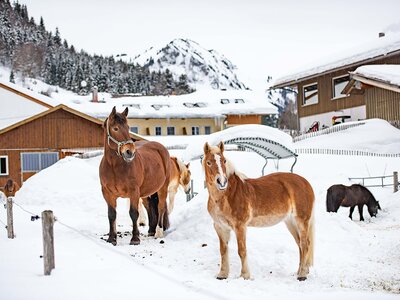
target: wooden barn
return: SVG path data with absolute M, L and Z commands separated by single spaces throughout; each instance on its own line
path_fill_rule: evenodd
M 371 43 L 363 46 L 358 50 L 352 50 L 344 54 L 340 54 L 336 57 L 331 57 L 332 61 L 325 61 L 309 69 L 283 77 L 277 80 L 272 88 L 279 88 L 296 91 L 297 99 L 297 106 L 300 131 L 308 131 L 312 128 L 317 129 L 343 122 L 360 120 L 373 117 L 367 112 L 372 110 L 371 104 L 377 105 L 374 109 L 379 111 L 375 115 L 393 123 L 391 119 L 385 116 L 391 115 L 386 110 L 393 109 L 389 106 L 376 104 L 381 103 L 382 94 L 378 93 L 372 94 L 368 92 L 368 101 L 364 89 L 353 90 L 351 94 L 343 90 L 350 81 L 350 73 L 355 71 L 358 67 L 366 65 L 378 65 L 387 64 L 400 65 L 400 41 L 397 37 L 384 36 Z M 372 101 L 370 97 L 375 97 Z
M 64 105 L 59 105 L 43 112 L 16 123 L 0 130 L 0 187 L 4 186 L 8 178 L 13 178 L 20 186 L 27 179 L 41 170 L 53 164 L 65 156 L 79 153 L 83 153 L 90 150 L 103 149 L 103 134 L 102 121 L 77 111 Z M 134 138 L 141 139 L 139 136 L 132 135 Z

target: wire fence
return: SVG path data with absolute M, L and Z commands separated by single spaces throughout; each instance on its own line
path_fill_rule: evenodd
M 78 234 L 87 240 L 108 251 L 118 255 L 126 259 L 130 262 L 142 267 L 155 275 L 160 278 L 182 287 L 190 291 L 201 294 L 208 297 L 221 300 L 228 300 L 229 298 L 216 293 L 213 291 L 197 286 L 195 287 L 185 283 L 167 274 L 161 272 L 157 270 L 153 267 L 148 265 L 141 264 L 131 258 L 131 255 L 125 253 L 120 251 L 115 247 L 105 243 L 99 239 L 97 235 L 93 234 L 93 235 L 83 232 L 83 231 L 63 222 L 55 216 L 54 218 L 55 224 L 59 224 L 65 228 Z M 14 198 L 12 203 L 22 210 L 21 211 L 30 216 L 31 221 L 34 221 L 40 219 L 39 215 L 29 210 L 24 208 L 21 204 L 15 202 Z M 0 220 L 0 223 L 4 224 L 7 228 L 7 226 L 4 222 Z
M 296 154 L 314 154 L 333 155 L 337 155 L 358 156 L 383 157 L 392 158 L 400 157 L 400 153 L 395 153 L 391 154 L 385 153 L 379 153 L 371 152 L 360 150 L 335 149 L 330 149 L 308 148 L 298 148 L 294 150 Z

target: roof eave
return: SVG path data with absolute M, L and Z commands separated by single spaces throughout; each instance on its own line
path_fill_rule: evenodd
M 331 69 L 318 73 L 317 73 L 296 79 L 292 79 L 287 81 L 282 82 L 278 82 L 278 84 L 272 85 L 269 89 L 274 89 L 288 87 L 295 86 L 301 82 L 305 81 L 332 73 L 342 70 L 370 63 L 380 59 L 384 57 L 390 57 L 395 55 L 400 54 L 400 49 L 396 50 L 388 53 L 379 55 L 372 58 L 370 58 L 359 61 Z

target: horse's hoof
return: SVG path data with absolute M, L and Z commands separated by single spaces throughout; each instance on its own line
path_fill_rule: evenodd
M 308 278 L 306 277 L 298 277 L 297 280 L 300 281 L 304 281 Z
M 130 245 L 139 245 L 140 243 L 140 239 L 138 238 L 132 238 L 130 242 Z
M 109 238 L 108 237 L 107 242 L 112 244 L 112 245 L 116 246 L 117 244 L 116 238 Z
M 155 232 L 148 232 L 148 236 L 154 236 L 155 234 Z

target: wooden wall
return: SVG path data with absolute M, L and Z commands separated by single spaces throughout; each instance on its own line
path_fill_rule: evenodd
M 365 92 L 366 110 L 367 118 L 380 118 L 388 121 L 392 123 L 400 124 L 400 93 L 375 87 L 364 90 Z
M 246 124 L 261 124 L 261 115 L 227 115 L 227 126 L 237 125 Z
M 4 186 L 8 178 L 15 179 L 21 186 L 23 174 L 25 180 L 35 173 L 21 173 L 21 152 L 59 152 L 59 159 L 64 155 L 61 149 L 74 148 L 84 148 L 103 147 L 103 130 L 102 126 L 66 111 L 61 108 L 51 113 L 6 132 L 0 136 L 0 155 L 8 155 L 9 176 L 0 176 L 0 186 Z
M 332 78 L 348 74 L 348 72 L 353 71 L 359 66 L 367 64 L 400 64 L 400 54 L 399 54 L 384 58 L 371 62 L 363 63 L 363 62 L 345 69 L 320 76 L 315 77 L 299 83 L 297 87 L 298 89 L 298 95 L 297 100 L 298 112 L 299 118 L 304 117 L 353 107 L 365 105 L 365 100 L 363 95 L 352 95 L 345 97 L 332 99 L 333 95 L 332 88 Z M 318 83 L 318 93 L 319 101 L 317 104 L 303 105 L 303 86 L 316 82 Z

